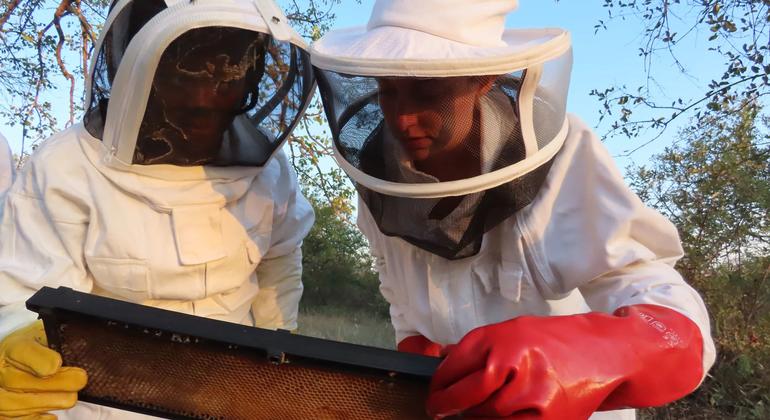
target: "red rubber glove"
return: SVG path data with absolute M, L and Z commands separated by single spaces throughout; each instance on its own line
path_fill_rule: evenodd
M 478 328 L 467 334 L 457 345 L 452 347 L 434 375 L 427 404 L 427 413 L 436 419 L 463 413 L 464 417 L 503 417 L 517 419 L 587 419 L 594 411 L 662 405 L 685 396 L 697 387 L 702 377 L 702 337 L 696 323 L 676 311 L 656 305 L 636 305 L 618 309 L 613 315 L 596 312 L 569 316 L 536 317 L 528 316 Z
M 440 345 L 433 342 L 421 335 L 407 337 L 397 344 L 397 349 L 399 352 L 403 352 L 419 354 L 428 356 L 439 357 L 441 353 L 442 348 Z

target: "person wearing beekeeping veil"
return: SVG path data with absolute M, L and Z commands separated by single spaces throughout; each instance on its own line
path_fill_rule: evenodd
M 0 217 L 2 214 L 1 206 L 6 192 L 12 183 L 14 174 L 14 163 L 12 154 L 6 139 L 1 133 L 0 136 Z
M 505 29 L 505 17 L 518 7 L 515 0 L 377 0 L 367 26 L 331 31 L 311 46 L 311 56 L 334 140 L 335 159 L 355 184 L 359 194 L 358 225 L 370 243 L 401 351 L 446 356 L 433 377 L 426 410 L 435 419 L 462 413 L 462 418 L 631 419 L 635 408 L 662 405 L 691 393 L 700 383 L 716 357 L 705 306 L 699 296 L 672 266 L 683 254 L 676 228 L 631 192 L 600 140 L 579 118 L 565 112 L 572 58 L 570 35 L 562 29 Z
M 313 223 L 312 209 L 298 189 L 296 176 L 281 148 L 305 109 L 315 87 L 309 56 L 302 38 L 286 24 L 286 17 L 272 1 L 224 1 L 118 0 L 114 2 L 94 53 L 83 122 L 53 136 L 34 153 L 8 194 L 0 231 L 0 417 L 49 418 L 47 412 L 71 407 L 87 379 L 82 369 L 62 367 L 59 355 L 45 347 L 45 334 L 23 302 L 42 286 L 66 286 L 76 290 L 180 312 L 257 327 L 292 330 L 296 328 L 297 306 L 302 293 L 300 244 Z M 73 409 L 57 412 L 60 418 L 83 419 L 130 418 L 142 416 L 79 402 Z

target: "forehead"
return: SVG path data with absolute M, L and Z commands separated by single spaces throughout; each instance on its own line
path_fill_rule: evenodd
M 173 65 L 184 68 L 196 67 L 213 61 L 217 58 L 228 58 L 230 63 L 239 61 L 244 55 L 254 49 L 258 56 L 264 51 L 267 38 L 266 34 L 238 28 L 222 27 L 207 27 L 190 30 L 176 38 L 165 50 L 161 59 L 161 66 Z
M 478 78 L 473 76 L 467 76 L 463 77 L 425 78 L 403 77 L 386 77 L 377 79 L 378 84 L 381 89 L 393 89 L 411 91 L 415 94 L 427 91 L 449 93 L 455 93 L 467 90 L 472 89 L 478 86 Z

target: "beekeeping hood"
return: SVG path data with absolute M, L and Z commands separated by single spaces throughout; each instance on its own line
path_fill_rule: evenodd
M 90 135 L 103 142 L 103 161 L 113 167 L 159 164 L 186 166 L 202 165 L 259 167 L 265 165 L 284 142 L 302 114 L 314 89 L 314 82 L 306 45 L 300 36 L 290 27 L 282 11 L 270 0 L 116 0 L 113 4 L 98 42 L 88 83 L 84 124 Z
M 568 127 L 565 110 L 572 59 L 569 33 L 560 29 L 505 29 L 505 16 L 519 6 L 517 0 L 377 0 L 367 26 L 329 32 L 311 47 L 312 60 L 334 141 L 335 159 L 356 185 L 362 199 L 383 233 L 402 238 L 415 245 L 451 260 L 476 254 L 480 248 L 483 234 L 531 202 L 543 182 L 551 162 L 566 138 Z

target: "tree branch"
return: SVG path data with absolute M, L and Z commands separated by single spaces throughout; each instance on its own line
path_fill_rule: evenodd
M 2 33 L 3 28 L 5 24 L 10 17 L 13 13 L 19 4 L 21 0 L 11 0 L 6 10 L 0 18 L 0 33 Z

